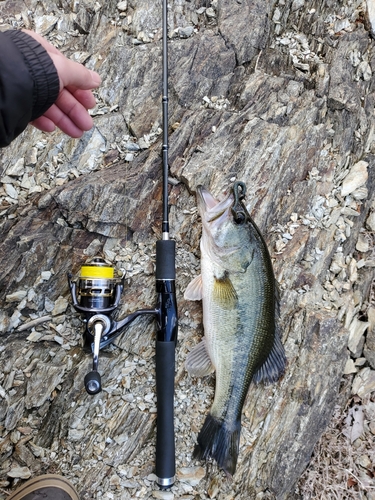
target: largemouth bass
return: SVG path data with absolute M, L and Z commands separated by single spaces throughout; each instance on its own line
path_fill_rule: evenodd
M 236 182 L 230 195 L 222 201 L 218 201 L 202 186 L 197 187 L 197 200 L 203 226 L 200 245 L 201 253 L 201 274 L 188 285 L 185 294 L 186 299 L 203 301 L 203 316 L 204 336 L 202 341 L 189 352 L 186 361 L 186 368 L 191 375 L 201 377 L 216 370 L 216 383 L 214 400 L 210 411 L 199 434 L 195 455 L 204 458 L 213 457 L 219 466 L 231 477 L 235 472 L 239 450 L 242 409 L 251 381 L 276 382 L 285 370 L 286 359 L 277 323 L 279 312 L 278 290 L 269 253 L 262 235 L 248 213 L 242 201 L 246 190 L 245 183 Z

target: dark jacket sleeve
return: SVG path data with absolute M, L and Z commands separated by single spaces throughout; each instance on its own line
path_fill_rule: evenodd
M 25 129 L 28 123 L 44 114 L 47 109 L 56 101 L 59 91 L 59 78 L 52 60 L 44 48 L 33 38 L 24 32 L 16 30 L 0 32 L 0 147 L 6 146 Z

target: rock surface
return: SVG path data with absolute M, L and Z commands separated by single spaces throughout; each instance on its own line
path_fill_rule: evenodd
M 343 375 L 353 381 L 350 391 L 359 401 L 375 392 L 374 308 L 369 308 L 374 270 L 374 170 L 375 136 L 373 67 L 375 58 L 370 2 L 237 1 L 169 2 L 171 229 L 177 244 L 177 280 L 180 320 L 176 383 L 176 435 L 178 480 L 170 492 L 156 492 L 154 470 L 156 404 L 154 366 L 154 323 L 142 317 L 100 357 L 104 391 L 93 398 L 85 393 L 82 382 L 92 360 L 81 348 L 82 323 L 70 304 L 66 272 L 76 273 L 86 259 L 99 253 L 126 271 L 126 285 L 118 317 L 155 302 L 154 277 L 155 240 L 161 237 L 161 4 L 142 0 L 123 2 L 10 1 L 0 2 L 1 29 L 25 27 L 38 30 L 67 55 L 100 73 L 103 80 L 93 112 L 95 127 L 80 140 L 70 140 L 57 131 L 49 136 L 31 128 L 1 153 L 0 372 L 0 488 L 13 488 L 19 481 L 43 472 L 61 472 L 74 482 L 83 499 L 177 498 L 192 499 L 296 499 L 296 486 L 311 457 L 315 445 L 329 423 L 337 403 Z M 189 281 L 199 273 L 200 226 L 194 195 L 197 184 L 205 184 L 216 196 L 228 190 L 235 179 L 247 183 L 247 207 L 266 238 L 281 291 L 281 323 L 289 366 L 283 379 L 274 386 L 251 386 L 244 410 L 239 465 L 232 484 L 214 467 L 192 459 L 196 436 L 213 399 L 214 379 L 190 379 L 183 368 L 185 356 L 202 335 L 201 304 L 185 302 L 182 295 Z

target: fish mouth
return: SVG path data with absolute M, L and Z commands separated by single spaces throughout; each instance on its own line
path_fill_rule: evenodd
M 214 198 L 208 190 L 202 186 L 197 186 L 197 202 L 202 221 L 203 229 L 201 243 L 207 253 L 212 261 L 220 262 L 220 260 L 223 256 L 227 257 L 232 254 L 238 251 L 239 247 L 232 242 L 227 241 L 225 237 L 226 230 L 224 229 L 228 222 L 232 220 L 232 209 L 234 202 L 233 194 L 231 193 L 221 201 Z
M 226 198 L 224 200 L 220 201 L 213 197 L 209 191 L 202 186 L 197 186 L 198 200 L 198 207 L 202 217 L 202 220 L 209 223 L 215 222 L 215 225 L 219 225 L 228 217 L 229 213 L 229 208 L 233 205 L 234 199 L 232 193 Z

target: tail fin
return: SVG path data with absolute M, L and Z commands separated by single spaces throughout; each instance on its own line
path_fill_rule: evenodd
M 198 444 L 194 451 L 194 458 L 206 459 L 210 457 L 215 459 L 219 467 L 221 467 L 228 476 L 232 477 L 236 469 L 239 447 L 241 424 L 239 419 L 233 426 L 229 427 L 227 423 L 216 418 L 208 414 L 201 430 L 198 436 Z

